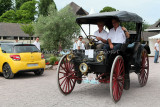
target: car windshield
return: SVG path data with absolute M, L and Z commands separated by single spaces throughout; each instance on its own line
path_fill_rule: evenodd
M 30 45 L 19 45 L 21 46 L 17 45 L 19 46 L 14 46 L 14 53 L 19 53 L 32 52 L 40 52 L 40 51 L 36 46 Z
M 40 52 L 40 51 L 36 46 L 32 45 L 17 45 L 13 46 L 15 45 L 2 44 L 1 47 L 3 53 L 19 53 L 32 52 Z
M 1 45 L 2 52 L 5 53 L 13 53 L 13 45 Z

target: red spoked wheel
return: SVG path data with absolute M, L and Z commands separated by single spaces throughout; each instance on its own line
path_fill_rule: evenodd
M 119 101 L 121 97 L 123 91 L 124 83 L 124 78 L 125 72 L 124 65 L 124 61 L 122 57 L 123 56 L 118 55 L 114 60 L 112 65 L 110 77 L 110 94 L 112 98 L 115 103 Z
M 67 55 L 66 55 L 64 56 L 63 56 L 59 62 L 57 70 L 57 78 L 58 76 L 57 80 L 58 86 L 61 93 L 65 95 L 70 94 L 73 90 L 75 86 L 76 80 L 75 73 L 76 73 L 74 69 L 74 64 L 70 61 L 67 60 Z
M 148 54 L 146 50 L 144 49 L 142 50 L 141 59 L 142 59 L 140 73 L 138 73 L 138 80 L 141 87 L 145 86 L 147 82 L 149 73 L 149 63 Z

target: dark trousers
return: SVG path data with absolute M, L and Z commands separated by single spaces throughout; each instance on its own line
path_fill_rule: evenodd
M 155 51 L 154 62 L 155 63 L 157 63 L 159 56 L 159 51 Z
M 121 43 L 113 43 L 113 47 L 114 45 L 113 50 L 115 51 L 120 50 L 120 49 L 122 45 Z M 109 44 L 105 44 L 103 48 L 103 49 L 107 49 L 107 51 L 111 50 Z

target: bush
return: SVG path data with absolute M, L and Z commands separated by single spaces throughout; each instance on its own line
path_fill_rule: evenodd
M 49 58 L 49 61 L 50 65 L 54 65 L 56 61 L 57 63 L 58 59 L 56 56 L 53 56 Z

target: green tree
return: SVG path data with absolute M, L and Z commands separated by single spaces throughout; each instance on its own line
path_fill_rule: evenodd
M 31 23 L 33 21 L 32 18 L 31 13 L 27 10 L 17 10 L 16 13 L 16 23 L 25 23 L 23 24 Z
M 142 31 L 143 31 L 149 27 L 151 25 L 146 22 L 144 22 L 142 27 Z
M 45 49 L 50 50 L 58 50 L 59 44 L 61 43 L 63 49 L 66 48 L 67 48 L 71 45 L 71 41 L 74 36 L 75 38 L 75 34 L 79 34 L 80 28 L 79 30 L 79 26 L 75 23 L 76 17 L 71 11 L 69 7 L 63 9 L 59 11 L 56 11 L 55 6 L 56 5 L 51 4 L 48 11 L 49 15 L 47 16 L 42 16 L 41 14 L 37 22 L 34 26 L 35 26 L 35 34 L 41 37 L 42 38 L 43 46 Z
M 12 9 L 12 0 L 0 0 L 0 16 L 7 11 L 11 9 Z
M 136 23 L 134 22 L 121 22 L 121 26 L 125 26 L 124 27 L 128 29 L 126 30 L 131 30 L 135 31 L 136 29 Z
M 21 25 L 21 28 L 24 32 L 25 33 L 29 35 L 30 37 L 30 44 L 31 42 L 31 38 L 34 34 L 34 28 L 32 24 L 24 24 L 26 25 Z
M 26 2 L 31 1 L 33 0 L 15 0 L 16 6 L 15 5 L 16 9 L 16 10 L 20 9 L 21 5 L 25 3 Z
M 47 16 L 48 14 L 48 9 L 50 4 L 55 5 L 55 9 L 57 10 L 56 5 L 54 1 L 55 0 L 40 0 L 39 5 L 39 14 L 42 15 Z
M 36 9 L 36 5 L 35 7 L 36 3 L 39 3 L 35 0 L 33 0 L 31 1 L 25 2 L 20 8 L 20 10 L 27 10 L 30 15 L 29 15 L 31 20 L 34 21 L 35 18 L 33 17 L 37 14 Z
M 104 7 L 100 12 L 100 13 L 104 12 L 108 12 L 117 11 L 115 8 L 108 6 Z
M 36 8 L 35 6 L 37 2 L 34 0 L 33 1 L 29 1 L 24 3 L 20 8 L 20 9 L 15 11 L 13 10 L 6 11 L 1 17 L 0 15 L 0 22 L 17 23 L 32 23 L 30 22 L 34 21 L 34 16 L 35 16 L 37 12 L 36 13 Z
M 10 11 L 6 11 L 5 14 L 4 12 L 2 16 L 0 16 L 0 22 L 5 22 L 12 23 L 16 23 L 16 18 L 15 20 L 16 16 L 16 12 L 13 10 L 8 10 Z

